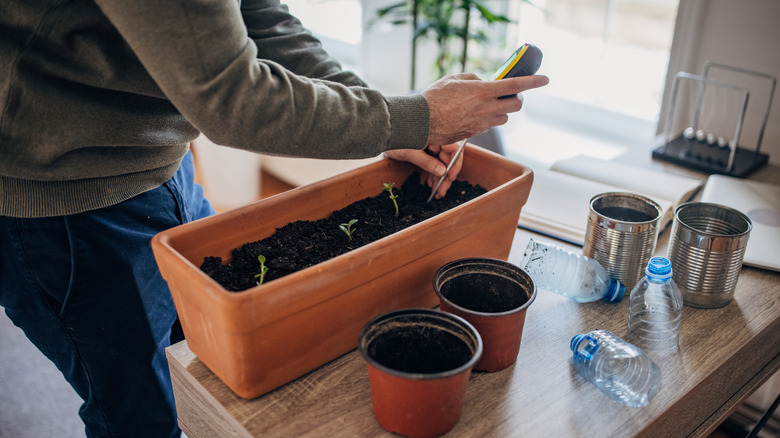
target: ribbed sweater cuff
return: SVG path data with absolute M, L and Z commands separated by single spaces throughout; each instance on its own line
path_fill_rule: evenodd
M 430 115 L 427 101 L 420 93 L 410 95 L 389 97 L 386 98 L 390 115 L 391 133 L 386 149 L 424 149 L 427 144 L 430 126 Z

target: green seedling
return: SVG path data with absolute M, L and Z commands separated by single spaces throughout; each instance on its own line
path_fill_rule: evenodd
M 383 191 L 387 191 L 389 194 L 390 199 L 392 200 L 395 206 L 395 216 L 399 216 L 399 209 L 398 204 L 396 200 L 398 196 L 394 194 L 392 190 L 394 186 L 394 183 L 384 183 L 384 186 Z
M 357 230 L 352 228 L 353 225 L 359 221 L 357 219 L 353 219 L 346 223 L 340 224 L 339 227 L 348 237 L 350 241 L 352 241 L 352 237 L 353 233 Z
M 264 278 L 266 274 L 269 269 L 266 265 L 265 267 L 266 256 L 260 255 L 257 257 L 261 267 L 261 272 L 255 275 L 253 279 L 256 279 L 256 284 L 258 285 L 262 285 Z

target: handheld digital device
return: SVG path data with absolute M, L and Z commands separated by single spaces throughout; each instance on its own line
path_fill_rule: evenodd
M 543 55 L 540 49 L 535 45 L 526 43 L 514 52 L 496 72 L 490 80 L 498 80 L 512 77 L 532 75 L 536 73 L 540 67 Z

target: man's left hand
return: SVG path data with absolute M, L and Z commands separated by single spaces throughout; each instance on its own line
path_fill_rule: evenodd
M 389 158 L 400 161 L 407 161 L 419 167 L 426 174 L 423 176 L 427 185 L 432 188 L 436 185 L 440 177 L 446 172 L 446 168 L 449 164 L 458 147 L 458 142 L 446 145 L 430 145 L 424 150 L 400 149 L 386 151 L 385 155 Z M 452 183 L 457 177 L 462 167 L 463 156 L 461 155 L 458 160 L 452 167 L 447 177 L 440 187 L 435 196 L 436 199 L 440 199 L 446 194 Z

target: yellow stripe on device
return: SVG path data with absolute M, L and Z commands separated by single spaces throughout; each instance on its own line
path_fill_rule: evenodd
M 532 44 L 524 44 L 501 66 L 491 79 L 493 81 L 511 77 L 532 75 L 536 73 L 541 65 L 542 53 L 538 47 Z

